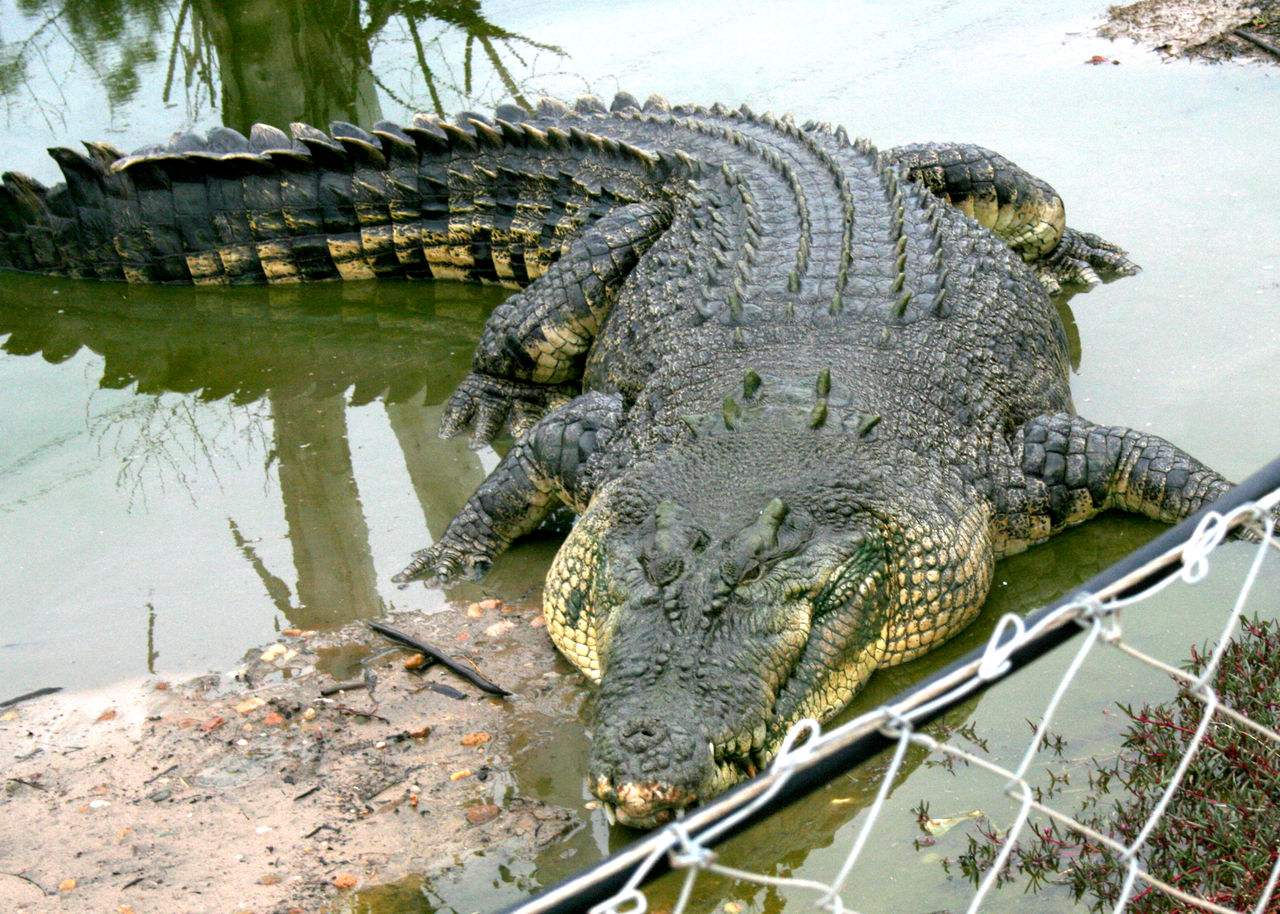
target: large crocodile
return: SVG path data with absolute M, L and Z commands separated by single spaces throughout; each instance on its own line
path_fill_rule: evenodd
M 293 136 L 259 125 L 248 139 L 223 128 L 125 156 L 103 145 L 52 151 L 68 182 L 51 190 L 8 174 L 0 203 L 0 262 L 16 269 L 143 281 L 211 283 L 401 276 L 497 281 L 523 289 L 491 314 L 468 374 L 450 400 L 442 431 L 488 441 L 510 424 L 517 441 L 439 539 L 397 577 L 446 582 L 483 572 L 501 551 L 564 504 L 581 515 L 548 572 L 544 611 L 554 643 L 598 687 L 589 786 L 626 824 L 650 825 L 745 778 L 768 760 L 797 718 L 830 718 L 877 669 L 919 656 L 968 624 L 987 596 L 994 561 L 1112 507 L 1175 522 L 1225 491 L 1228 482 L 1161 438 L 1125 428 L 1097 426 L 1073 412 L 1063 327 L 1045 289 L 1135 271 L 1120 248 L 1068 228 L 1058 194 L 997 154 L 968 145 L 917 145 L 881 152 L 838 129 L 722 107 L 676 106 L 619 95 L 608 110 L 594 98 L 442 121 L 420 116 L 411 127 L 295 126 Z

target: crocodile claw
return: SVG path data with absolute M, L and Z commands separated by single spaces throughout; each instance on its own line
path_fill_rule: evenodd
M 1107 279 L 1133 275 L 1141 269 L 1128 258 L 1126 251 L 1094 234 L 1067 228 L 1056 248 L 1037 268 L 1038 278 L 1050 294 L 1059 293 L 1064 285 L 1092 287 Z
M 547 412 L 572 397 L 572 391 L 562 386 L 550 386 L 498 378 L 472 371 L 460 382 L 446 405 L 440 427 L 441 438 L 453 438 L 470 427 L 472 447 L 487 445 L 507 427 L 518 440 Z
M 479 580 L 489 569 L 493 560 L 490 556 L 451 544 L 447 537 L 441 542 L 415 553 L 411 562 L 401 571 L 392 577 L 392 581 L 402 589 L 413 581 L 422 580 L 429 585 L 444 587 L 466 580 Z

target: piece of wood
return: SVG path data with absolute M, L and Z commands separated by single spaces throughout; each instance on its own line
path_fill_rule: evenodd
M 398 643 L 431 657 L 455 673 L 487 693 L 501 697 L 512 694 L 489 680 L 478 672 L 445 653 L 441 649 L 413 638 L 380 622 L 370 621 L 365 623 L 374 631 Z
M 1241 28 L 1232 29 L 1232 34 L 1247 41 L 1280 59 L 1280 47 L 1257 34 Z

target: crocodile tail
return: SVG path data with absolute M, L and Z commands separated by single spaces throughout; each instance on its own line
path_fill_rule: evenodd
M 260 123 L 246 136 L 228 128 L 175 135 L 168 144 L 124 154 L 105 144 L 86 144 L 85 154 L 65 147 L 50 150 L 66 181 L 50 189 L 23 175 L 6 173 L 0 186 L 0 268 L 57 275 L 161 283 L 229 284 L 400 276 L 490 280 L 520 286 L 534 278 L 582 222 L 653 192 L 668 175 L 656 157 L 633 147 L 580 131 L 539 130 L 506 105 L 495 120 L 465 111 L 452 123 L 421 114 L 405 127 L 382 121 L 367 131 L 345 122 L 331 123 L 329 134 L 304 124 L 292 124 L 292 135 Z

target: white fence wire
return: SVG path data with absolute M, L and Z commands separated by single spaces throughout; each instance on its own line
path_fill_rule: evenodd
M 813 892 L 813 907 L 837 914 L 853 914 L 859 908 L 842 896 L 912 744 L 1003 778 L 1006 793 L 1018 804 L 1017 813 L 967 907 L 968 914 L 975 914 L 996 886 L 1032 813 L 1039 814 L 1116 854 L 1126 870 L 1114 911 L 1118 914 L 1127 908 L 1139 882 L 1193 909 L 1228 914 L 1265 914 L 1280 882 L 1280 848 L 1271 849 L 1276 859 L 1260 896 L 1248 911 L 1239 911 L 1190 894 L 1146 871 L 1141 851 L 1166 812 L 1216 716 L 1226 718 L 1280 748 L 1280 734 L 1224 704 L 1212 685 L 1220 662 L 1236 632 L 1268 551 L 1280 551 L 1273 511 L 1280 500 L 1280 490 L 1224 514 L 1209 512 L 1180 550 L 1180 570 L 1137 594 L 1105 599 L 1084 595 L 1027 627 L 1021 617 L 1010 613 L 999 621 L 973 674 L 922 704 L 912 706 L 886 705 L 823 734 L 816 720 L 801 720 L 791 729 L 770 768 L 770 786 L 728 816 L 693 834 L 686 820 L 668 825 L 619 893 L 590 909 L 590 914 L 640 914 L 649 908 L 642 886 L 664 856 L 672 868 L 685 874 L 672 914 L 683 914 L 689 907 L 694 885 L 701 874 L 710 873 L 747 883 Z M 1140 830 L 1127 844 L 1104 834 L 1039 799 L 1027 776 L 1062 700 L 1090 653 L 1107 646 L 1175 679 L 1184 693 L 1204 705 L 1200 720 L 1163 791 Z M 722 864 L 711 847 L 721 837 L 768 806 L 792 775 L 830 744 L 865 729 L 872 724 L 897 743 L 877 793 L 841 867 L 831 881 L 766 875 Z M 1082 626 L 1086 633 L 1049 702 L 1017 767 L 1011 770 L 917 729 L 915 723 L 1008 673 L 1011 656 L 1047 629 L 1059 627 L 1066 621 Z M 1196 676 L 1176 668 L 1125 641 L 1121 612 L 1178 582 L 1195 585 L 1209 574 L 1211 554 L 1238 526 L 1252 531 L 1260 540 L 1215 648 Z

